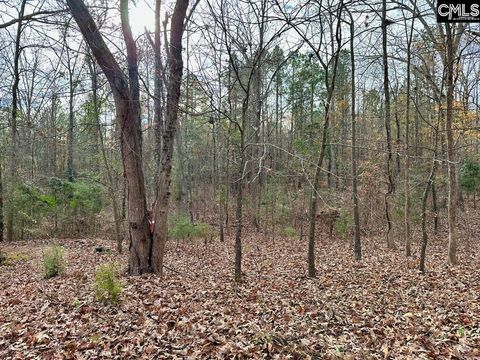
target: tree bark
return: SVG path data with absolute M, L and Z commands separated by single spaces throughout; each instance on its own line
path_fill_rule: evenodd
M 446 69 L 446 86 L 447 90 L 446 99 L 446 119 L 445 126 L 447 141 L 448 183 L 448 226 L 449 230 L 448 255 L 448 263 L 452 265 L 456 264 L 457 259 L 456 211 L 457 203 L 456 172 L 454 142 L 452 125 L 453 121 L 454 91 L 454 52 L 454 37 L 455 25 L 452 26 L 449 22 L 445 24 L 446 34 L 446 59 L 445 63 Z
M 384 89 L 385 107 L 385 127 L 386 135 L 387 157 L 386 165 L 387 189 L 384 202 L 385 206 L 385 212 L 387 223 L 386 239 L 388 248 L 393 249 L 395 248 L 395 242 L 391 236 L 392 224 L 390 209 L 391 205 L 390 202 L 395 190 L 394 187 L 394 179 L 392 165 L 393 158 L 391 134 L 391 117 L 390 96 L 388 64 L 387 32 L 387 4 L 386 0 L 383 0 L 382 13 L 382 38 L 383 60 Z
M 437 156 L 438 140 L 439 136 L 438 131 L 439 125 L 440 127 L 441 112 L 439 111 L 437 126 L 434 130 L 435 131 L 434 148 L 434 152 L 432 160 L 431 169 L 430 173 L 422 198 L 422 211 L 421 215 L 422 227 L 422 241 L 421 245 L 420 258 L 419 269 L 422 273 L 425 272 L 425 265 L 426 251 L 428 240 L 428 236 L 426 224 L 427 211 L 426 210 L 429 193 L 433 188 L 434 183 L 437 169 L 438 165 Z M 433 215 L 436 217 L 436 214 Z
M 161 55 L 161 21 L 160 17 L 161 9 L 161 0 L 156 0 L 155 7 L 155 20 L 154 49 L 155 64 L 154 97 L 154 120 L 155 148 L 155 156 L 157 164 L 160 164 L 161 151 L 162 147 L 162 139 L 164 124 L 162 102 L 163 96 L 163 84 L 162 73 L 164 72 Z
M 128 81 L 107 46 L 83 0 L 66 0 L 71 12 L 98 63 L 108 80 L 114 97 L 116 110 L 116 119 L 120 129 L 120 140 L 122 157 L 128 192 L 129 257 L 128 273 L 136 275 L 151 271 L 151 267 L 149 263 L 150 244 L 149 225 L 146 213 L 146 198 L 142 165 L 139 110 L 136 101 L 131 97 L 137 90 L 134 83 L 131 93 Z M 132 72 L 132 64 L 129 63 L 129 77 L 135 76 Z M 133 59 L 129 55 L 129 62 Z
M 354 226 L 354 252 L 356 260 L 361 260 L 361 248 L 360 229 L 359 204 L 357 186 L 357 165 L 356 142 L 356 116 L 355 109 L 356 103 L 355 74 L 355 69 L 354 38 L 355 34 L 353 18 L 350 13 L 350 45 L 351 67 L 351 132 L 352 150 L 351 154 L 352 160 L 352 192 L 353 204 Z
M 242 279 L 242 243 L 241 238 L 243 223 L 243 195 L 245 176 L 244 172 L 245 162 L 245 128 L 247 119 L 248 99 L 248 93 L 242 105 L 241 123 L 242 125 L 240 131 L 240 143 L 239 145 L 240 149 L 239 153 L 240 159 L 237 170 L 236 189 L 236 193 L 235 214 L 236 218 L 235 241 L 235 265 L 234 274 L 235 282 L 239 283 Z
M 10 184 L 9 199 L 10 205 L 7 214 L 7 241 L 13 241 L 14 237 L 14 218 L 13 195 L 14 186 L 16 185 L 17 171 L 17 164 L 18 160 L 17 155 L 17 129 L 18 107 L 18 91 L 20 79 L 20 68 L 19 70 L 20 57 L 22 49 L 20 45 L 21 39 L 23 21 L 22 21 L 25 10 L 26 0 L 23 0 L 19 12 L 19 20 L 17 24 L 17 29 L 15 42 L 14 63 L 14 79 L 12 87 L 12 96 L 11 129 L 10 164 L 9 174 L 10 178 Z
M 316 277 L 315 260 L 315 232 L 317 208 L 318 207 L 317 202 L 318 192 L 320 185 L 322 167 L 327 148 L 331 104 L 334 92 L 338 65 L 338 61 L 340 54 L 341 35 L 340 28 L 341 19 L 338 19 L 337 27 L 336 31 L 337 49 L 336 53 L 332 55 L 333 57 L 333 70 L 330 83 L 328 77 L 328 68 L 324 69 L 326 74 L 327 96 L 325 107 L 324 121 L 323 128 L 320 152 L 316 166 L 315 176 L 313 186 L 309 212 L 309 226 L 308 249 L 308 277 Z
M 405 179 L 405 192 L 404 215 L 404 229 L 405 245 L 406 257 L 411 256 L 411 224 L 410 220 L 411 216 L 410 182 L 410 118 L 411 74 L 411 46 L 413 37 L 414 23 L 414 18 L 412 18 L 410 32 L 407 44 L 407 68 L 406 91 L 406 117 L 405 140 L 405 171 L 404 175 Z
M 74 88 L 73 71 L 71 68 L 70 59 L 67 49 L 68 62 L 69 84 L 69 124 L 67 138 L 67 175 L 69 183 L 74 181 L 74 171 L 73 154 L 74 132 L 75 121 L 73 104 L 74 98 Z
M 0 242 L 4 242 L 4 224 L 3 205 L 3 178 L 2 173 L 3 159 L 4 158 L 0 157 L 0 167 Z
M 168 72 L 167 99 L 161 159 L 157 177 L 157 194 L 155 202 L 155 223 L 154 240 L 152 245 L 151 260 L 152 270 L 163 277 L 164 252 L 167 239 L 167 231 L 168 209 L 170 192 L 172 161 L 175 135 L 178 125 L 178 108 L 180 96 L 181 79 L 183 74 L 182 45 L 182 37 L 184 32 L 186 12 L 189 4 L 189 0 L 177 0 L 171 20 L 171 26 L 169 48 L 167 62 Z

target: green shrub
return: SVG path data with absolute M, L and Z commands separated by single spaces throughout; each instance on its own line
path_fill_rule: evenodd
M 189 216 L 182 214 L 175 214 L 169 218 L 168 233 L 168 238 L 179 240 L 201 238 L 205 238 L 213 236 L 213 229 L 209 224 L 200 222 L 194 223 L 191 222 Z
M 24 253 L 2 253 L 0 250 L 0 265 L 10 266 L 13 265 L 18 262 L 23 261 L 27 261 L 31 259 L 32 258 L 28 255 Z
M 339 217 L 335 220 L 334 227 L 335 234 L 339 236 L 344 237 L 352 226 L 353 224 L 353 218 L 348 211 L 342 211 Z
M 412 191 L 410 194 L 410 219 L 413 224 L 419 225 L 421 222 L 421 198 L 422 194 L 418 192 Z M 405 215 L 405 201 L 406 199 L 404 189 L 402 189 L 397 192 L 395 199 L 394 212 L 394 221 L 403 223 Z
M 58 245 L 54 245 L 48 249 L 44 254 L 43 259 L 43 263 L 44 277 L 48 279 L 57 276 L 65 270 L 64 251 L 63 247 Z
M 283 236 L 287 237 L 288 238 L 295 238 L 297 236 L 297 232 L 296 231 L 293 227 L 289 226 L 286 226 L 282 231 Z
M 211 226 L 209 224 L 201 222 L 199 222 L 194 225 L 195 230 L 194 231 L 194 237 L 207 238 L 212 237 L 213 235 L 213 230 Z
M 480 186 L 480 164 L 472 159 L 467 158 L 464 159 L 460 169 L 460 182 L 463 189 L 470 193 L 474 193 Z
M 123 289 L 123 288 L 120 282 L 117 278 L 117 267 L 113 264 L 105 264 L 100 266 L 97 270 L 95 274 L 95 281 L 94 286 L 97 299 L 102 302 L 110 302 L 114 304 L 119 301 L 119 297 Z

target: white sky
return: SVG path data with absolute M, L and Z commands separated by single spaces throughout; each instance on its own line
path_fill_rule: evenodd
M 136 6 L 131 1 L 130 8 L 130 19 L 132 30 L 134 33 L 138 35 L 144 32 L 145 27 L 153 32 L 155 23 L 154 18 L 154 0 L 138 0 Z

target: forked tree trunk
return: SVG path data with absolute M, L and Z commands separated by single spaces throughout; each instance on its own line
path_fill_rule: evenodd
M 167 98 L 161 159 L 157 177 L 157 194 L 155 202 L 155 224 L 154 241 L 152 245 L 151 260 L 152 270 L 163 277 L 164 254 L 167 236 L 168 204 L 169 206 L 172 162 L 175 136 L 178 125 L 178 108 L 180 96 L 181 80 L 183 72 L 182 47 L 182 38 L 185 24 L 184 23 L 189 2 L 189 0 L 177 0 L 171 20 L 171 27 L 169 47 L 167 61 L 168 73 Z
M 90 13 L 82 0 L 67 0 L 67 4 L 83 35 L 98 63 L 108 80 L 114 97 L 116 110 L 116 120 L 120 129 L 120 140 L 122 157 L 128 192 L 129 263 L 128 270 L 130 274 L 136 275 L 151 271 L 149 263 L 150 244 L 149 237 L 149 226 L 146 214 L 146 198 L 142 165 L 140 134 L 140 120 L 138 111 L 132 98 L 128 81 L 104 41 Z
M 156 227 L 153 244 L 150 240 L 149 224 L 146 214 L 147 209 L 144 176 L 142 166 L 142 154 L 138 72 L 136 46 L 130 28 L 128 14 L 128 0 L 121 0 L 120 6 L 121 10 L 122 30 L 127 47 L 128 81 L 105 43 L 83 0 L 67 0 L 67 4 L 94 56 L 109 82 L 115 101 L 117 122 L 119 126 L 122 157 L 128 193 L 129 264 L 128 271 L 132 276 L 152 271 L 163 275 L 163 254 L 165 245 L 172 155 L 173 155 L 173 142 L 177 125 L 178 104 L 180 95 L 180 87 L 183 65 L 181 56 L 182 50 L 182 37 L 188 0 L 178 0 L 173 13 L 170 37 L 170 49 L 168 55 L 169 78 L 166 117 L 166 128 L 157 183 L 158 191 L 155 212 Z

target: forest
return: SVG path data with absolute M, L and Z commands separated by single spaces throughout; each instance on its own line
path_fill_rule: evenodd
M 478 4 L 470 1 L 385 0 L 0 0 L 0 359 L 480 359 L 480 177 L 480 20 Z

